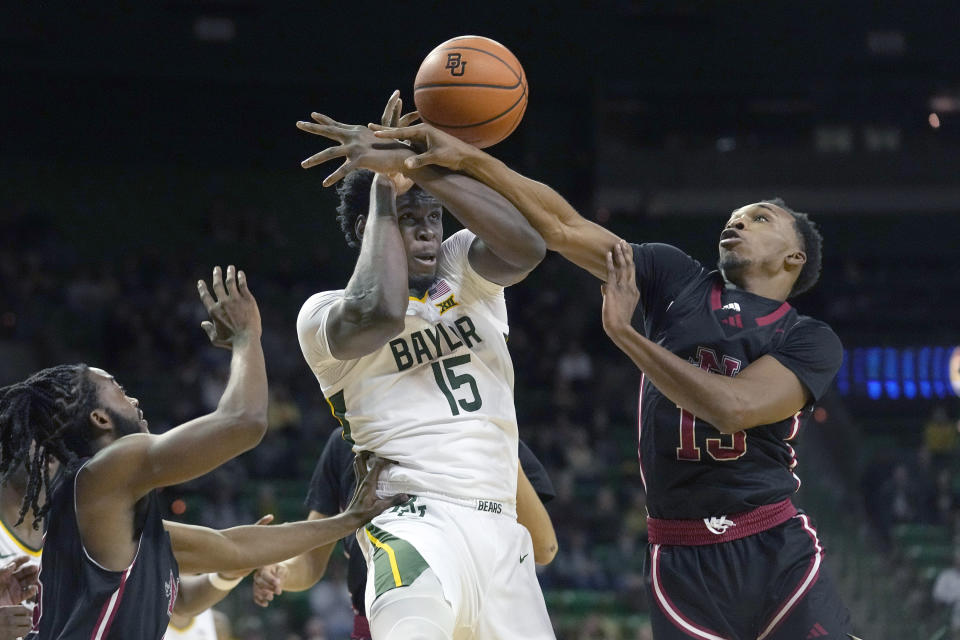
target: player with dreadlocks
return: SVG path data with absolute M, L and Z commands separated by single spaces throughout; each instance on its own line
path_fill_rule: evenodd
M 198 283 L 200 297 L 211 318 L 201 325 L 214 345 L 232 349 L 230 377 L 216 410 L 158 436 L 149 433 L 137 399 L 129 397 L 109 372 L 82 364 L 56 366 L 36 373 L 24 381 L 0 390 L 0 479 L 4 480 L 22 463 L 28 477 L 20 518 L 30 512 L 45 525 L 45 538 L 40 577 L 40 601 L 29 640 L 79 640 L 162 639 L 178 598 L 179 573 L 211 573 L 207 591 L 227 590 L 233 585 L 214 572 L 237 571 L 280 561 L 342 537 L 395 502 L 375 499 L 373 488 L 384 462 L 379 460 L 361 483 L 348 513 L 342 517 L 270 527 L 244 526 L 221 531 L 162 521 L 156 489 L 194 479 L 258 444 L 266 430 L 267 388 L 259 313 L 243 272 L 229 266 L 224 280 L 220 267 L 214 269 L 211 294 L 203 280 Z M 210 605 L 208 594 L 183 593 L 180 601 L 190 604 L 185 614 L 196 613 Z M 48 457 L 62 465 L 55 479 L 46 474 Z M 192 580 L 188 584 L 199 589 L 203 581 Z

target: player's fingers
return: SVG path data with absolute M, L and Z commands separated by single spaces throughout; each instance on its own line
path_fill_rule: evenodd
M 301 165 L 304 169 L 308 169 L 338 157 L 342 157 L 347 155 L 347 147 L 341 145 L 337 145 L 326 149 L 302 161 Z
M 216 303 L 207 286 L 203 280 L 199 280 L 197 284 L 199 294 L 201 301 L 208 313 L 212 311 Z
M 339 181 L 353 170 L 353 161 L 347 160 L 335 171 L 324 179 L 322 184 L 324 187 L 328 187 Z
M 422 140 L 425 135 L 422 123 L 416 125 L 408 126 L 392 129 L 376 131 L 374 135 L 378 137 L 405 140 Z
M 274 519 L 273 514 L 268 514 L 261 517 L 255 524 L 258 525 L 267 525 L 271 523 Z
M 212 285 L 213 291 L 217 298 L 217 300 L 222 302 L 226 296 L 226 290 L 223 281 L 223 273 L 220 266 L 215 266 L 213 270 Z
M 412 111 L 412 112 L 405 114 L 400 117 L 398 122 L 398 126 L 402 128 L 408 127 L 420 119 L 419 111 Z
M 311 112 L 311 118 L 318 123 L 343 129 L 347 129 L 351 126 L 337 121 L 327 115 L 316 112 Z
M 621 241 L 622 252 L 624 260 L 624 266 L 626 270 L 626 281 L 629 285 L 635 283 L 635 269 L 633 259 L 633 248 L 625 241 Z
M 14 575 L 21 584 L 29 584 L 33 582 L 39 573 L 39 566 L 32 564 L 24 564 L 17 568 Z
M 404 160 L 404 166 L 409 169 L 414 169 L 433 164 L 443 164 L 437 161 L 439 158 L 438 154 L 428 150 L 427 152 L 414 156 L 408 158 Z
M 393 126 L 392 123 L 396 108 L 396 104 L 400 94 L 398 90 L 394 90 L 391 94 L 386 104 L 380 120 L 382 125 Z
M 334 126 L 310 123 L 305 121 L 297 121 L 296 126 L 301 130 L 315 135 L 319 135 L 342 143 L 346 135 L 344 130 Z
M 216 342 L 216 330 L 214 324 L 210 321 L 204 321 L 201 323 L 201 327 L 207 335 L 211 342 Z
M 236 273 L 236 267 L 233 265 L 228 265 L 226 272 L 225 284 L 225 288 L 229 296 L 237 296 Z
M 611 250 L 606 253 L 605 259 L 607 271 L 607 283 L 616 283 L 616 273 L 613 260 L 613 254 Z
M 397 494 L 388 499 L 384 500 L 386 504 L 385 506 L 397 506 L 407 502 L 411 499 L 408 494 Z
M 243 270 L 238 270 L 237 277 L 238 290 L 242 296 L 247 296 L 251 295 L 248 286 L 246 275 Z
M 400 115 L 401 117 L 403 105 L 402 100 L 398 97 L 391 119 L 391 126 L 398 126 Z

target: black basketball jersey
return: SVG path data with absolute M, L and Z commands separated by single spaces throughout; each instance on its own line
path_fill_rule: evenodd
M 763 355 L 770 355 L 794 373 L 815 401 L 825 393 L 842 362 L 842 345 L 828 325 L 800 314 L 787 303 L 765 298 L 726 284 L 719 271 L 707 271 L 701 264 L 674 247 L 662 244 L 633 245 L 640 301 L 641 333 L 690 363 L 714 374 L 734 376 Z M 797 437 L 801 423 L 812 413 L 812 402 L 787 420 L 727 435 L 668 400 L 648 379 L 642 376 L 639 409 L 639 454 L 649 514 L 658 519 L 696 519 L 738 513 L 786 499 L 798 489 L 801 482 L 794 472 L 797 461 L 791 442 Z
M 355 491 L 355 477 L 353 467 L 354 456 L 351 444 L 342 437 L 343 429 L 338 427 L 330 435 L 312 476 L 305 503 L 309 509 L 328 516 L 338 514 L 347 507 Z M 344 551 L 348 558 L 347 581 L 353 607 L 358 614 L 365 615 L 364 594 L 366 583 L 366 563 L 356 537 L 351 534 L 342 539 Z M 545 469 L 526 444 L 520 441 L 518 456 L 524 471 L 541 500 L 545 503 L 555 497 L 554 487 Z
M 143 499 L 146 503 L 138 550 L 132 564 L 124 571 L 109 571 L 90 558 L 82 544 L 75 509 L 75 488 L 77 471 L 63 476 L 54 489 L 48 514 L 41 563 L 39 603 L 34 612 L 34 630 L 27 636 L 29 640 L 161 640 L 164 636 L 178 591 L 179 574 L 168 534 L 164 529 L 156 493 L 152 491 Z

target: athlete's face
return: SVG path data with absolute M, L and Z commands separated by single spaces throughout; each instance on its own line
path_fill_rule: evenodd
M 734 282 L 748 268 L 760 268 L 763 272 L 776 273 L 782 269 L 786 258 L 802 251 L 792 215 L 778 206 L 767 203 L 756 203 L 734 210 L 721 233 L 719 247 L 719 266 L 727 280 Z
M 404 241 L 408 263 L 408 275 L 410 288 L 422 292 L 431 286 L 436 276 L 438 255 L 443 237 L 442 214 L 441 204 L 433 198 L 412 191 L 397 197 L 397 211 L 399 227 Z
M 108 373 L 102 369 L 90 368 L 88 373 L 98 389 L 98 405 L 106 414 L 112 423 L 113 432 L 117 438 L 134 433 L 148 433 L 148 425 L 139 406 L 139 401 L 135 398 L 128 396 L 122 386 Z

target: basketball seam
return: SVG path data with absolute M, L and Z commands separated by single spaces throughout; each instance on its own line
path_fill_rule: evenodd
M 485 50 L 476 47 L 456 46 L 441 49 L 441 51 L 447 51 L 455 49 L 460 49 L 476 51 L 493 57 L 499 61 L 510 70 L 513 75 L 517 78 L 518 82 L 522 82 L 522 77 L 514 70 L 510 64 L 498 56 Z
M 486 120 L 480 122 L 463 125 L 452 125 L 444 124 L 429 120 L 421 114 L 421 119 L 434 126 L 451 129 L 466 129 L 484 125 L 494 121 L 506 115 L 517 106 L 526 95 L 526 87 L 524 84 L 524 89 L 520 96 L 512 105 L 502 112 Z
M 522 81 L 519 81 L 513 85 L 486 84 L 484 83 L 468 83 L 446 82 L 439 82 L 415 85 L 414 90 L 416 91 L 422 89 L 431 88 L 448 87 L 452 86 L 457 87 L 471 87 L 488 88 L 509 90 L 514 89 L 522 85 Z

